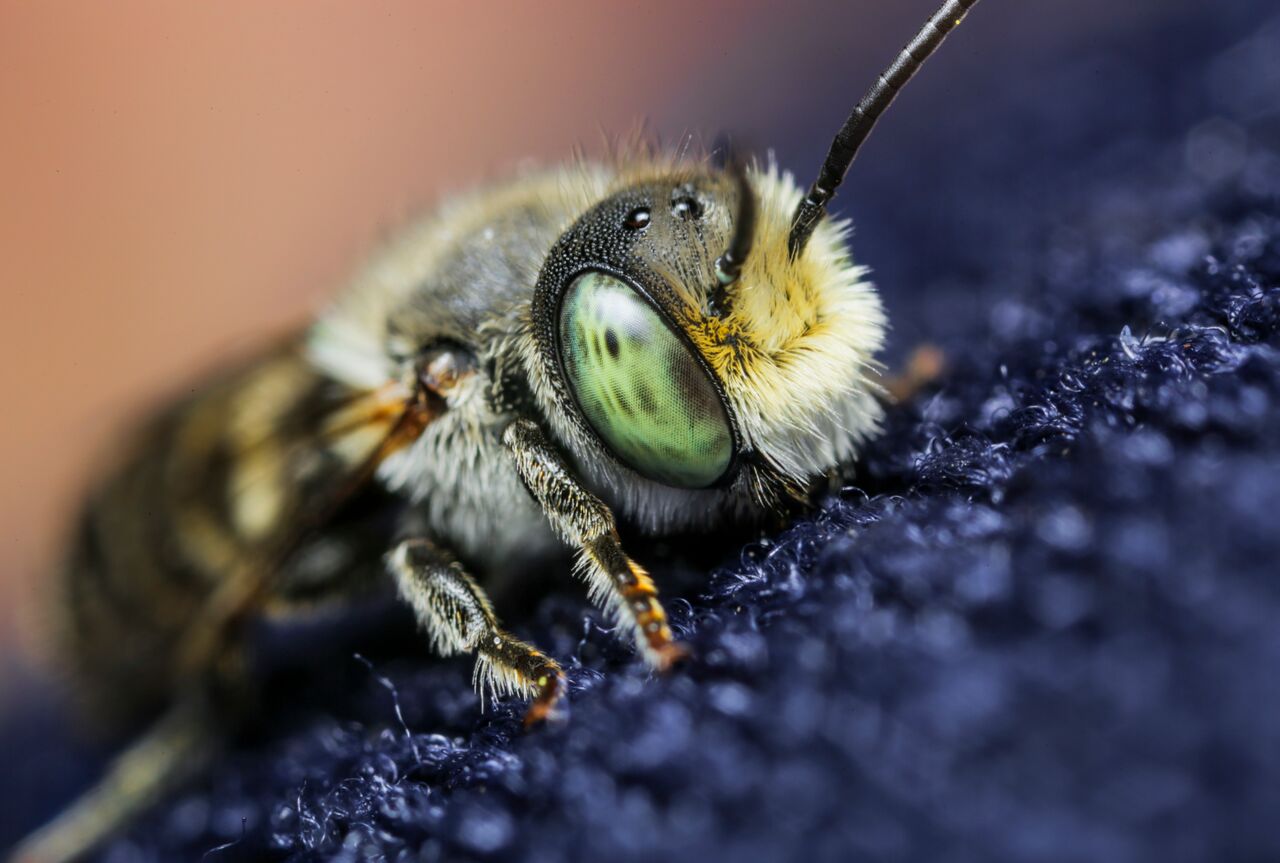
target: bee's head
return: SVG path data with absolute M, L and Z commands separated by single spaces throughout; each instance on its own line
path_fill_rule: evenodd
M 584 214 L 555 244 L 540 274 L 533 305 L 534 383 L 550 419 L 597 480 L 620 492 L 632 512 L 647 512 L 654 524 L 687 513 L 696 496 L 663 494 L 655 489 L 727 489 L 765 500 L 773 487 L 793 485 L 853 455 L 858 441 L 874 429 L 882 414 L 870 375 L 887 326 L 881 304 L 844 247 L 849 226 L 826 219 L 827 206 L 881 114 L 978 0 L 945 0 L 861 99 L 834 138 L 816 179 L 805 193 L 774 169 L 648 167 L 622 174 L 614 191 Z
M 806 247 L 793 257 L 788 246 L 792 218 L 803 193 L 775 169 L 744 169 L 735 162 L 726 167 L 653 167 L 620 177 L 614 191 L 589 210 L 557 241 L 541 271 L 533 306 L 539 389 L 550 392 L 552 424 L 598 479 L 624 492 L 643 482 L 683 490 L 708 489 L 764 496 L 779 484 L 794 485 L 853 456 L 857 443 L 873 429 L 882 415 L 871 376 L 886 324 L 880 301 L 845 248 L 846 224 L 820 223 Z

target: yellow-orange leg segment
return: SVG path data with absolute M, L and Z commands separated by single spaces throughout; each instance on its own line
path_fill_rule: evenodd
M 674 641 L 665 613 L 658 599 L 655 585 L 645 570 L 629 558 L 622 549 L 612 512 L 606 504 L 582 486 L 536 424 L 528 420 L 516 420 L 505 432 L 504 439 L 522 479 L 547 516 L 553 528 L 563 540 L 579 549 L 579 571 L 588 584 L 592 601 L 612 611 L 621 624 L 634 631 L 637 645 L 648 662 L 656 668 L 665 669 L 685 654 L 683 647 Z

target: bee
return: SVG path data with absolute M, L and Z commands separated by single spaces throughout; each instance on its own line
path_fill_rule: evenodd
M 567 545 L 593 602 L 607 610 L 652 668 L 664 670 L 681 657 L 652 577 L 621 546 L 614 513 L 651 532 L 761 519 L 833 467 L 852 461 L 883 417 L 877 362 L 887 323 L 880 299 L 847 249 L 847 225 L 824 218 L 830 201 L 880 114 L 977 0 L 946 0 L 853 108 L 807 193 L 772 165 L 760 167 L 731 154 L 703 161 L 646 152 L 608 164 L 585 164 L 527 175 L 463 197 L 407 228 L 375 256 L 313 325 L 174 405 L 142 430 L 128 459 L 95 490 L 80 520 L 65 569 L 61 639 L 79 693 L 98 716 L 121 721 L 159 715 L 159 722 L 119 757 L 99 785 L 18 848 L 14 860 L 51 862 L 80 857 L 198 766 L 218 729 L 233 720 L 246 683 L 246 624 L 261 615 L 289 613 L 390 580 L 439 655 L 474 655 L 476 686 L 485 694 L 528 697 L 527 724 L 547 719 L 566 690 L 557 660 L 503 629 L 485 592 L 515 565 Z

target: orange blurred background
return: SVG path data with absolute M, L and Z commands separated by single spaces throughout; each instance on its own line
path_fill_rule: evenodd
M 820 113 L 832 131 L 875 72 L 934 7 L 936 0 L 883 0 L 815 5 L 714 2 L 448 4 L 412 3 L 4 2 L 0 7 L 0 250 L 0 368 L 9 405 L 0 431 L 0 647 L 9 657 L 39 629 L 38 594 L 55 554 L 60 529 L 95 464 L 103 460 L 124 423 L 202 370 L 304 318 L 335 290 L 367 249 L 412 210 L 525 161 L 556 162 L 578 145 L 596 149 L 603 130 L 623 133 L 645 118 L 670 141 L 687 130 L 746 129 L 753 145 L 794 116 Z M 947 49 L 957 65 L 1015 68 L 1028 54 L 1002 33 L 1034 32 L 1063 44 L 1088 40 L 1090 32 L 1140 26 L 1149 10 L 1196 0 L 1089 1 L 1055 9 L 1053 4 L 991 0 L 965 25 L 974 32 Z M 948 91 L 946 76 L 924 76 L 902 117 L 973 97 Z M 827 142 L 814 139 L 800 168 L 814 167 Z M 859 72 L 831 98 L 830 75 Z

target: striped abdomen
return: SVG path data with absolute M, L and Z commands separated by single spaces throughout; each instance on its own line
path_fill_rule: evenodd
M 102 718 L 127 720 L 161 706 L 177 688 L 221 672 L 233 672 L 237 661 L 236 624 L 281 587 L 280 580 L 300 544 L 311 541 L 363 484 L 363 467 L 404 421 L 406 403 L 398 390 L 356 393 L 317 374 L 292 345 L 213 385 L 162 416 L 145 431 L 122 466 L 96 489 L 82 514 L 65 567 L 61 646 L 75 677 L 77 691 Z

